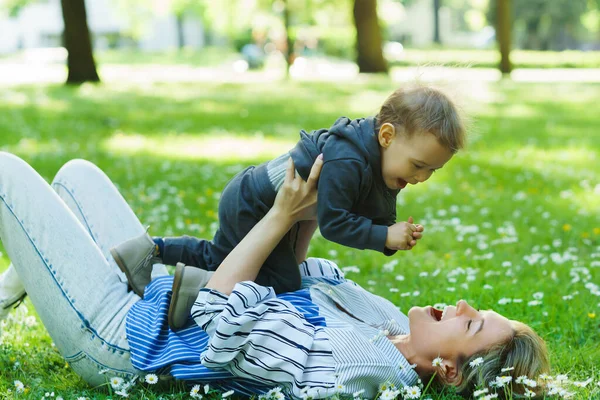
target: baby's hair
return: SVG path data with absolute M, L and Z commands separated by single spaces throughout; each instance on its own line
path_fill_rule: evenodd
M 405 134 L 411 136 L 416 132 L 433 134 L 442 145 L 455 153 L 464 147 L 466 140 L 466 131 L 464 118 L 456 104 L 443 92 L 430 86 L 419 84 L 409 87 L 403 87 L 396 90 L 386 99 L 377 115 L 377 130 L 385 123 L 389 123 Z

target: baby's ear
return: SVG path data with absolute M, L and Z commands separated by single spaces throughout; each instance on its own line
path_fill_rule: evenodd
M 381 147 L 387 148 L 391 144 L 393 140 L 396 136 L 396 130 L 393 124 L 388 123 L 384 123 L 380 128 L 378 134 L 378 140 Z

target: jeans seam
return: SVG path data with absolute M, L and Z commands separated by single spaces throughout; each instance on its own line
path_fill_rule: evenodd
M 97 242 L 96 237 L 92 231 L 87 217 L 80 203 L 78 202 L 71 189 L 68 188 L 64 182 L 59 181 L 52 182 L 52 186 L 56 185 L 57 186 L 61 186 L 69 195 L 74 202 L 83 218 L 85 222 L 85 227 L 96 244 Z
M 42 253 L 35 243 L 32 237 L 21 221 L 16 215 L 12 207 L 8 203 L 6 199 L 6 194 L 0 192 L 0 198 L 22 229 L 28 238 L 32 246 L 35 250 L 55 282 L 73 310 L 84 324 L 84 326 L 88 329 L 102 342 L 109 348 L 129 353 L 131 351 L 112 344 L 103 339 L 91 326 L 86 318 L 85 319 L 78 309 L 74 307 L 70 297 L 65 292 L 62 286 L 58 281 L 56 277 Z

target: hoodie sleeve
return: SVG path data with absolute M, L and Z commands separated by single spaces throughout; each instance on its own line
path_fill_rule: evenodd
M 387 237 L 387 226 L 374 224 L 370 219 L 356 214 L 350 211 L 359 197 L 361 188 L 361 182 L 364 172 L 364 163 L 357 159 L 335 159 L 324 163 L 319 179 L 318 188 L 318 221 L 321 234 L 328 240 L 347 246 L 359 249 L 370 249 L 385 253 L 385 244 Z

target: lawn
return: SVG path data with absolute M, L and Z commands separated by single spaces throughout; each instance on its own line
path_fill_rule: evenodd
M 502 82 L 461 87 L 466 109 L 473 118 L 470 145 L 427 183 L 403 190 L 398 201 L 398 220 L 412 216 L 425 227 L 425 237 L 414 250 L 388 258 L 374 252 L 353 250 L 329 242 L 316 235 L 308 254 L 332 259 L 348 272 L 346 276 L 396 303 L 405 312 L 413 305 L 452 304 L 462 298 L 481 308 L 492 308 L 510 318 L 527 322 L 548 341 L 554 374 L 566 374 L 572 383 L 593 379 L 584 389 L 568 382 L 565 387 L 578 398 L 600 397 L 600 139 L 599 84 L 521 84 Z M 85 158 L 97 164 L 114 180 L 143 223 L 151 226 L 151 234 L 212 236 L 217 226 L 216 212 L 219 195 L 227 180 L 245 165 L 264 161 L 290 148 L 298 137 L 298 130 L 328 127 L 340 115 L 355 117 L 373 114 L 394 84 L 375 77 L 350 84 L 297 83 L 241 84 L 150 84 L 132 87 L 125 82 L 100 86 L 84 85 L 76 89 L 59 86 L 36 86 L 5 88 L 0 93 L 0 149 L 20 155 L 49 181 L 62 164 L 73 158 Z M 70 370 L 56 350 L 28 300 L 3 323 L 0 344 L 0 398 L 43 398 L 46 392 L 67 398 L 114 398 L 108 385 L 105 390 L 92 390 Z M 157 387 L 137 384 L 129 394 L 134 398 L 190 398 L 188 386 L 163 382 Z M 428 393 L 426 398 L 454 399 L 451 393 Z M 8 266 L 9 260 L 0 246 L 0 271 Z M 15 379 L 25 384 L 25 394 L 15 395 Z M 208 398 L 222 398 L 215 391 Z

